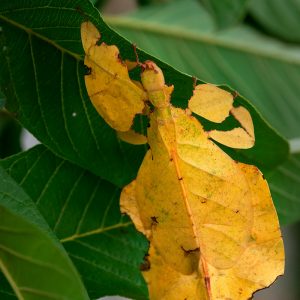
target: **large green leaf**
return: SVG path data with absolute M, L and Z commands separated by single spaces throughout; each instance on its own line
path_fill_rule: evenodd
M 284 0 L 286 1 L 278 0 L 252 0 L 249 7 L 250 12 L 253 17 L 266 31 L 275 35 L 284 40 L 292 42 L 300 43 L 300 29 L 299 31 L 300 23 L 300 0 Z
M 51 299 L 76 299 L 81 300 L 88 299 L 86 291 L 71 261 L 60 244 L 51 232 L 46 223 L 36 209 L 32 201 L 24 191 L 0 168 L 0 247 L 0 269 L 5 275 L 19 299 L 30 300 L 35 300 L 44 298 Z M 11 296 L 9 291 L 2 297 Z M 1 286 L 0 293 L 2 293 L 3 286 Z
M 81 45 L 79 28 L 81 23 L 88 19 L 98 26 L 102 34 L 102 40 L 109 44 L 116 44 L 120 49 L 122 58 L 135 59 L 132 44 L 123 39 L 107 27 L 101 19 L 98 12 L 88 0 L 68 1 L 54 0 L 49 3 L 41 0 L 31 1 L 14 1 L 6 0 L 0 2 L 0 25 L 2 29 L 0 37 L 0 70 L 1 80 L 0 84 L 8 99 L 7 108 L 12 111 L 17 112 L 19 121 L 43 143 L 60 156 L 65 158 L 120 186 L 124 185 L 134 178 L 145 152 L 145 146 L 133 146 L 119 141 L 115 133 L 101 118 L 92 106 L 87 96 L 84 83 L 83 49 Z M 251 150 L 241 152 L 245 160 L 272 168 L 285 158 L 288 150 L 287 145 L 263 120 L 253 107 L 241 97 L 237 97 L 237 101 L 250 108 L 255 123 L 257 139 L 256 146 Z M 187 100 L 192 95 L 192 78 L 175 70 L 169 66 L 140 51 L 138 51 L 140 60 L 151 59 L 157 62 L 164 72 L 166 77 L 166 81 L 175 85 L 173 103 L 182 107 L 186 107 Z M 160 45 L 169 45 L 165 36 L 160 41 Z M 272 156 L 268 155 L 268 149 L 276 149 Z M 176 11 L 181 16 L 184 11 Z M 151 41 L 151 33 L 146 41 Z M 174 52 L 168 52 L 171 57 Z M 192 61 L 192 65 L 199 63 Z M 191 28 L 196 27 L 196 22 Z
M 213 20 L 197 1 L 191 0 L 184 1 L 173 1 L 168 4 L 150 8 L 145 8 L 126 16 L 106 18 L 106 21 L 123 35 L 142 48 L 186 73 L 194 75 L 206 81 L 218 84 L 226 83 L 252 101 L 267 120 L 282 134 L 288 139 L 299 137 L 300 101 L 299 97 L 300 91 L 300 47 L 282 43 L 261 34 L 250 27 L 243 25 L 218 33 L 214 29 Z M 274 154 L 274 149 L 266 148 L 265 152 Z
M 202 3 L 205 8 L 211 13 L 218 27 L 221 28 L 227 27 L 236 23 L 244 17 L 249 0 L 197 0 Z
M 31 197 L 51 228 L 57 235 L 77 267 L 92 298 L 97 298 L 105 295 L 118 294 L 137 299 L 145 299 L 147 295 L 147 289 L 139 270 L 139 266 L 147 249 L 147 243 L 142 235 L 138 234 L 127 217 L 121 216 L 119 208 L 119 199 L 120 189 L 104 180 L 79 167 L 56 156 L 43 146 L 39 145 L 28 151 L 2 161 L 2 165 L 9 173 Z

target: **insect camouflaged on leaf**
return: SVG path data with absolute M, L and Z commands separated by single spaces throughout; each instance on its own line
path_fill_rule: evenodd
M 278 220 L 267 183 L 258 169 L 254 166 L 243 164 L 233 160 L 214 143 L 212 139 L 233 148 L 251 148 L 255 141 L 252 119 L 248 111 L 243 107 L 234 107 L 232 94 L 209 84 L 196 85 L 189 103 L 189 111 L 173 107 L 170 103 L 173 86 L 166 86 L 162 71 L 155 63 L 148 61 L 139 64 L 142 68 L 141 83 L 135 83 L 130 79 L 126 65 L 120 58 L 117 47 L 99 43 L 100 34 L 92 23 L 86 22 L 81 25 L 82 42 L 86 54 L 85 63 L 92 72 L 85 76 L 86 87 L 92 102 L 105 121 L 117 131 L 120 138 L 134 144 L 148 142 L 150 148 L 146 154 L 135 180 L 122 190 L 120 202 L 122 211 L 130 216 L 137 229 L 145 235 L 150 243 L 147 265 L 142 267 L 144 276 L 148 284 L 150 299 L 177 300 L 185 299 L 190 300 L 236 300 L 249 299 L 256 290 L 269 286 L 284 270 L 284 250 Z M 213 130 L 207 133 L 190 111 L 211 121 L 221 123 L 231 114 L 242 126 L 228 131 Z M 143 112 L 146 101 L 150 101 L 154 109 L 149 111 L 150 125 L 144 138 L 130 130 L 134 116 Z M 138 63 L 126 63 L 131 67 Z

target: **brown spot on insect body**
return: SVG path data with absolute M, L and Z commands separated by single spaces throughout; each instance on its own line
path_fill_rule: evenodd
M 149 259 L 148 258 L 149 255 L 147 253 L 144 257 L 144 261 L 140 264 L 140 271 L 149 271 L 151 266 L 150 263 Z
M 85 73 L 86 76 L 91 75 L 92 72 L 92 68 L 87 66 L 88 65 L 84 65 L 84 69 Z
M 158 219 L 158 217 L 154 216 L 151 217 L 152 225 L 156 225 L 159 224 Z
M 201 251 L 200 250 L 200 248 L 198 247 L 194 249 L 190 249 L 186 250 L 182 245 L 181 248 L 184 252 L 185 256 L 186 256 L 193 253 Z

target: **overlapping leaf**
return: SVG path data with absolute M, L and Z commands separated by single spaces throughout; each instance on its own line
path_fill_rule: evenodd
M 139 272 L 139 265 L 142 261 L 147 245 L 141 235 L 137 234 L 128 218 L 121 216 L 118 205 L 120 189 L 85 170 L 57 157 L 41 145 L 28 151 L 2 161 L 1 164 L 9 173 L 31 197 L 51 228 L 57 235 L 80 272 L 90 296 L 94 298 L 111 294 L 118 294 L 137 299 L 145 299 L 147 292 L 144 282 Z
M 70 299 L 87 300 L 88 296 L 79 276 L 71 261 L 59 243 L 49 229 L 46 223 L 36 209 L 32 201 L 24 191 L 0 168 L 0 229 L 1 233 L 0 238 L 0 270 L 5 274 L 19 299 L 29 300 L 38 299 L 45 297 L 51 299 Z M 7 296 L 11 297 L 11 292 L 8 290 L 3 298 Z M 1 294 L 3 289 L 6 285 L 1 285 Z

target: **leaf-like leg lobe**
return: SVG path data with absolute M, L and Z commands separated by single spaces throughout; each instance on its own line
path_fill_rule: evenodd
M 239 107 L 233 107 L 230 112 L 236 120 L 240 123 L 242 127 L 235 128 L 231 130 L 227 131 L 212 130 L 208 132 L 209 137 L 222 144 L 232 148 L 244 149 L 248 149 L 254 146 L 255 140 L 254 132 L 254 128 L 251 116 L 247 109 L 241 106 Z
M 188 105 L 190 110 L 196 114 L 209 120 L 213 122 L 220 123 L 224 121 L 228 117 L 233 105 L 233 97 L 230 93 L 215 86 L 211 84 L 201 84 L 196 86 L 194 90 L 193 95 L 189 101 Z

